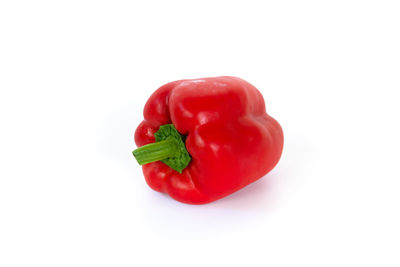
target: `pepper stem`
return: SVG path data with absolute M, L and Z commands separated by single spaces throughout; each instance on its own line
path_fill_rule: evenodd
M 132 152 L 134 156 L 140 165 L 141 165 L 157 161 L 162 161 L 162 162 L 180 173 L 186 168 L 191 160 L 191 158 L 187 150 L 184 142 L 185 140 L 185 136 L 181 135 L 176 129 L 173 124 L 161 125 L 158 131 L 154 135 L 155 139 L 155 143 L 148 144 L 137 149 Z
M 171 157 L 175 156 L 179 151 L 179 145 L 177 141 L 171 138 L 162 141 L 149 144 L 143 146 L 138 148 L 132 152 L 138 163 L 141 165 L 165 159 Z

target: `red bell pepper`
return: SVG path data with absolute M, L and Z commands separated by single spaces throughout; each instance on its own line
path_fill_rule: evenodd
M 264 100 L 260 92 L 253 86 L 240 78 L 224 76 L 220 77 L 175 81 L 162 86 L 151 95 L 144 108 L 144 120 L 135 131 L 135 141 L 138 147 L 133 153 L 138 162 L 142 165 L 144 175 L 147 183 L 154 190 L 167 193 L 173 198 L 184 203 L 199 204 L 211 202 L 226 196 L 259 179 L 271 170 L 279 161 L 283 147 L 283 133 L 279 123 L 266 113 Z

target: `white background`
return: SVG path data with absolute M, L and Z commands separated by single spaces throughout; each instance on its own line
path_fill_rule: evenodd
M 400 156 L 399 96 L 400 84 L 400 5 L 398 1 L 161 1 L 6 1 L 0 3 L 0 266 L 358 266 L 400 266 Z M 152 92 L 165 83 L 178 79 L 207 77 L 220 75 L 236 75 L 254 84 L 264 95 L 268 113 L 281 122 L 285 135 L 285 147 L 281 161 L 270 174 L 229 197 L 207 205 L 193 206 L 180 203 L 152 190 L 147 186 L 131 152 L 135 148 L 133 134 L 142 117 L 143 106 Z

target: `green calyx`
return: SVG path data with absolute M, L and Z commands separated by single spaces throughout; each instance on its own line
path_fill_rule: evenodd
M 138 148 L 132 152 L 138 163 L 141 165 L 157 161 L 161 161 L 173 169 L 181 173 L 183 169 L 187 167 L 191 160 L 191 158 L 184 144 L 185 136 L 181 135 L 176 129 L 173 124 L 167 124 L 159 127 L 161 128 L 154 134 L 156 142 Z

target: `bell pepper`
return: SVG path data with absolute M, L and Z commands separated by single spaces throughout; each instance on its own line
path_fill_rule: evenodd
M 223 76 L 217 77 L 174 81 L 161 87 L 153 93 L 145 105 L 144 110 L 144 119 L 137 128 L 135 132 L 135 142 L 138 148 L 132 152 L 136 159 L 142 165 L 142 170 L 147 183 L 154 190 L 166 193 L 176 200 L 191 204 L 204 204 L 224 197 L 259 179 L 273 169 L 280 159 L 283 147 L 283 132 L 278 122 L 267 114 L 263 97 L 259 91 L 251 84 L 237 77 Z

